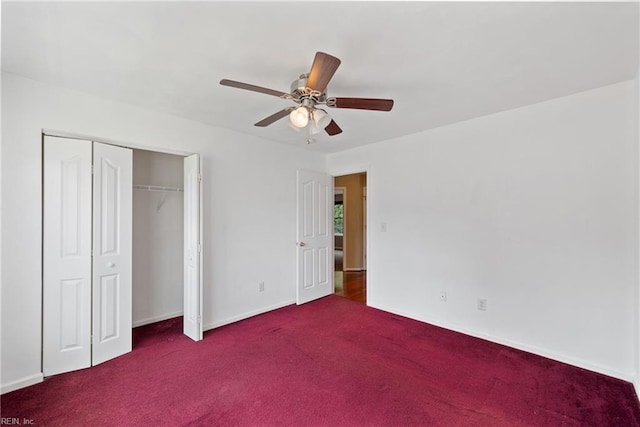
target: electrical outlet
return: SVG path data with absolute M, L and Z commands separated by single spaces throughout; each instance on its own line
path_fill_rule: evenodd
M 263 281 L 259 283 L 259 292 L 264 292 L 265 288 L 265 282 Z
M 443 291 L 440 294 L 440 301 L 445 302 L 447 301 L 447 293 Z
M 487 301 L 488 300 L 479 298 L 477 301 L 477 306 L 478 310 L 485 311 L 487 310 Z

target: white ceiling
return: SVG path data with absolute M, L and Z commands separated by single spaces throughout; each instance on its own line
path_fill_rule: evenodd
M 638 3 L 630 3 L 338 2 L 138 2 L 2 3 L 2 69 L 8 72 L 283 143 L 304 146 L 312 151 L 331 152 L 371 143 L 634 78 L 638 62 Z M 304 135 L 291 129 L 286 118 L 262 129 L 252 124 L 293 103 L 276 97 L 218 85 L 222 77 L 287 92 L 292 81 L 309 70 L 316 51 L 325 51 L 343 60 L 328 88 L 329 96 L 393 98 L 396 104 L 391 112 L 332 109 L 328 111 L 345 132 L 332 138 L 322 133 L 315 144 L 305 145 Z

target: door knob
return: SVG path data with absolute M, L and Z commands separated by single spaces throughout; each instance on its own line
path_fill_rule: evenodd
M 299 242 L 298 245 L 302 247 L 307 245 L 304 243 L 306 242 Z
M 111 262 L 109 262 L 108 264 L 107 262 L 107 267 L 111 268 L 115 267 L 115 263 Z

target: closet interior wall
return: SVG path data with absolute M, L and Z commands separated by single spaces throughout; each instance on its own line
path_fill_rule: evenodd
M 183 309 L 183 157 L 175 155 L 142 150 L 133 150 L 133 281 L 132 322 L 134 327 L 182 315 Z

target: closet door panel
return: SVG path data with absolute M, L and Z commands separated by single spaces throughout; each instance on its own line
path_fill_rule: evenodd
M 201 200 L 202 196 L 201 161 L 199 155 L 195 154 L 185 158 L 184 163 L 184 265 L 183 333 L 195 341 L 203 340 L 202 315 L 202 247 L 201 243 L 202 237 L 202 228 L 201 224 L 202 212 Z
M 94 143 L 93 218 L 93 244 L 94 248 L 93 271 L 93 348 L 92 363 L 95 365 L 131 351 L 132 347 L 131 335 L 132 329 L 132 165 L 132 150 L 107 144 Z
M 43 256 L 43 373 L 47 376 L 89 367 L 91 363 L 91 178 L 92 146 L 90 141 L 60 138 L 46 136 L 44 141 Z

